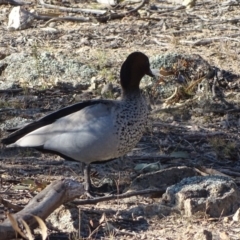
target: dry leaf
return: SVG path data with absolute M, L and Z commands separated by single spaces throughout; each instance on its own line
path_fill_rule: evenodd
M 33 216 L 36 220 L 38 223 L 41 230 L 42 239 L 45 240 L 47 237 L 47 229 L 46 225 L 42 219 L 37 216 L 33 215 Z
M 90 226 L 93 228 L 94 226 L 93 220 L 91 218 L 89 221 Z
M 107 218 L 106 220 L 106 216 L 105 213 L 103 213 L 101 219 L 99 220 L 99 224 L 101 224 L 105 222 L 106 222 Z
M 168 71 L 164 68 L 161 68 L 160 70 L 160 74 L 163 76 L 170 76 L 175 75 L 173 71 Z
M 28 238 L 26 236 L 21 230 L 18 225 L 18 223 L 15 219 L 12 214 L 8 213 L 7 212 L 7 217 L 8 217 L 11 223 L 14 230 L 18 233 L 24 238 Z
M 28 224 L 23 220 L 21 220 L 21 221 L 24 226 L 26 231 L 26 235 L 28 239 L 29 240 L 34 240 L 32 235 L 31 232 L 31 231 Z

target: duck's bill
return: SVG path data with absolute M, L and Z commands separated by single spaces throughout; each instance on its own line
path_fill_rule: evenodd
M 150 69 L 150 72 L 146 75 L 149 75 L 151 77 L 160 77 L 161 76 L 160 71 L 160 69 Z

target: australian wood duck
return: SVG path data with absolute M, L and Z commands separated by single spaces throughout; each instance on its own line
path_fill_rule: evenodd
M 142 78 L 145 74 L 154 77 L 153 72 L 150 68 L 149 60 L 147 56 L 140 52 L 133 52 L 127 58 L 121 67 L 120 78 L 122 89 L 122 95 L 120 100 L 91 100 L 82 102 L 63 108 L 35 121 L 12 133 L 6 138 L 2 139 L 2 143 L 14 147 L 29 147 L 34 148 L 42 152 L 53 153 L 68 159 L 82 162 L 85 166 L 84 171 L 85 188 L 88 192 L 91 188 L 89 173 L 89 163 L 102 162 L 122 156 L 131 150 L 139 141 L 146 126 L 148 114 L 148 107 L 145 99 L 140 90 L 139 85 Z

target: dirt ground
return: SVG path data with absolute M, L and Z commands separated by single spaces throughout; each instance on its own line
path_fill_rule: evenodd
M 106 23 L 55 21 L 46 26 L 44 20 L 36 20 L 31 28 L 19 31 L 7 31 L 7 16 L 12 6 L 0 5 L 0 53 L 1 59 L 14 53 L 24 52 L 29 53 L 47 51 L 73 57 L 97 69 L 106 82 L 112 81 L 118 83 L 120 66 L 128 54 L 134 51 L 141 51 L 150 57 L 168 53 L 199 54 L 211 65 L 236 75 L 234 79 L 229 79 L 220 87 L 223 91 L 223 98 L 232 104 L 216 110 L 196 111 L 202 106 L 200 102 L 190 105 L 182 99 L 159 111 L 164 106 L 164 101 L 155 97 L 156 103 L 152 102 L 153 113 L 151 115 L 150 127 L 140 142 L 132 152 L 122 160 L 117 160 L 101 165 L 93 165 L 92 176 L 95 183 L 101 183 L 109 176 L 114 176 L 115 181 L 124 189 L 137 174 L 133 168 L 140 163 L 160 162 L 163 169 L 175 166 L 201 167 L 222 173 L 232 178 L 239 186 L 240 168 L 239 134 L 240 118 L 239 98 L 240 72 L 240 18 L 240 1 L 198 1 L 193 9 L 179 9 L 171 2 L 149 0 L 137 13 L 129 14 L 121 19 L 110 20 Z M 225 218 L 211 219 L 204 215 L 190 218 L 180 214 L 172 214 L 168 216 L 143 216 L 135 218 L 130 209 L 159 202 L 161 198 L 153 198 L 149 196 L 138 196 L 127 199 L 102 202 L 95 205 L 75 206 L 65 206 L 64 212 L 73 209 L 71 215 L 83 221 L 77 228 L 81 237 L 77 237 L 77 233 L 70 234 L 71 227 L 65 225 L 49 227 L 49 239 L 81 239 L 89 237 L 93 239 L 159 239 L 164 240 L 209 239 L 199 237 L 198 233 L 205 230 L 211 232 L 214 240 L 240 239 L 239 223 L 230 221 Z M 0 145 L 1 197 L 19 206 L 26 204 L 36 193 L 53 180 L 68 177 L 83 181 L 79 163 L 65 161 L 59 157 L 40 153 L 30 150 L 7 149 Z M 61 108 L 82 99 L 83 90 L 63 86 L 51 86 L 44 88 L 27 88 L 20 84 L 21 91 L 15 92 L 0 90 L 0 123 L 10 127 L 9 120 L 17 115 L 30 121 L 42 116 L 47 112 Z M 89 222 L 94 222 L 95 226 L 105 212 L 108 221 L 121 232 L 100 229 L 91 235 L 94 228 L 89 228 Z M 61 6 L 85 8 L 96 8 L 102 5 L 87 1 L 83 3 L 71 1 L 54 1 L 49 3 Z M 114 10 L 119 13 L 132 9 L 140 3 L 122 3 Z M 28 99 L 19 102 L 18 97 L 23 95 L 38 96 L 38 103 Z M 0 220 L 4 221 L 6 208 L 0 204 Z M 44 10 L 34 2 L 34 7 L 28 6 L 29 10 L 33 8 L 37 11 Z M 32 115 L 26 110 L 37 108 L 42 110 Z M 0 137 L 7 136 L 6 130 L 0 129 Z M 91 98 L 98 97 L 100 91 L 93 91 Z M 17 111 L 3 111 L 5 108 L 12 108 Z M 163 156 L 168 157 L 174 153 L 176 157 L 163 159 Z

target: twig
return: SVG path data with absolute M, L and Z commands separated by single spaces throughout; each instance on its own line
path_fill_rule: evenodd
M 18 88 L 16 89 L 0 89 L 0 93 L 17 93 L 23 91 L 23 89 L 22 88 Z
M 228 175 L 235 177 L 240 177 L 240 173 L 238 172 L 233 171 L 226 169 L 219 169 L 219 171 Z
M 240 108 L 233 108 L 229 109 L 230 108 L 226 109 L 208 109 L 204 110 L 204 113 L 214 113 L 221 114 L 234 113 L 238 113 L 240 112 Z
M 43 25 L 42 27 L 45 27 L 52 22 L 59 21 L 68 21 L 83 22 L 89 22 L 90 20 L 90 18 L 78 17 L 55 17 L 57 18 L 52 18 Z
M 159 13 L 159 14 L 172 12 L 172 11 L 176 12 L 175 11 L 184 9 L 187 7 L 183 6 L 176 6 L 178 7 L 169 8 L 165 10 L 148 10 L 149 12 L 154 13 Z
M 164 43 L 160 42 L 155 38 L 153 39 L 152 39 L 157 45 L 162 46 L 168 46 L 169 44 L 168 43 Z
M 202 39 L 195 41 L 193 41 L 181 40 L 180 43 L 189 44 L 194 46 L 205 45 L 210 44 L 214 42 L 218 42 L 224 40 L 228 40 L 240 42 L 240 40 L 236 39 L 235 38 L 239 36 L 240 36 L 240 33 L 236 33 L 238 34 L 233 34 L 229 36 L 221 37 L 208 38 Z
M 222 132 L 215 132 L 213 133 L 198 133 L 190 134 L 186 134 L 182 136 L 184 139 L 191 140 L 195 140 L 199 139 L 204 138 L 214 137 L 219 135 L 223 135 L 226 133 Z
M 218 24 L 219 26 L 219 24 L 230 23 L 236 23 L 240 21 L 240 18 L 231 18 L 233 19 L 219 20 L 221 21 L 217 20 L 213 20 L 208 22 L 207 24 L 210 25 Z
M 10 186 L 6 187 L 8 188 L 6 189 L 5 190 L 0 192 L 0 194 L 6 194 L 4 195 L 8 194 L 9 189 L 11 189 L 12 185 L 11 183 Z M 11 194 L 10 192 L 9 194 Z M 5 172 L 5 171 L 4 170 L 4 172 Z M 1 174 L 2 174 L 2 173 L 1 172 Z
M 97 204 L 95 203 L 106 201 L 120 199 L 126 198 L 139 195 L 154 194 L 161 192 L 165 192 L 166 190 L 166 188 L 162 189 L 149 189 L 138 191 L 128 192 L 121 194 L 117 195 L 113 195 L 96 198 L 92 199 L 80 200 L 74 200 L 73 203 L 78 205 L 91 204 Z
M 0 203 L 4 205 L 6 208 L 15 210 L 16 211 L 20 211 L 24 208 L 23 207 L 13 204 L 10 202 L 0 197 Z
M 129 156 L 127 157 L 133 161 L 136 160 L 146 161 L 144 160 L 161 161 L 159 162 L 164 163 L 173 159 L 171 156 L 167 155 L 163 155 L 159 156 L 160 155 L 156 156 Z
M 217 77 L 215 77 L 213 81 L 212 90 L 212 94 L 213 100 L 216 96 L 216 90 L 215 92 L 216 88 Z

